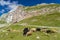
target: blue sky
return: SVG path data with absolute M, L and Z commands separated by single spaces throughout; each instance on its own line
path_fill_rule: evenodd
M 60 4 L 60 0 L 0 0 L 0 15 L 1 15 L 8 12 L 14 8 L 18 5 L 31 6 L 43 3 L 56 3 Z

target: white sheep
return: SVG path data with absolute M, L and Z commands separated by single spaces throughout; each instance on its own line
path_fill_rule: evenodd
M 30 30 L 33 32 L 37 31 L 36 30 L 36 28 L 31 28 Z
M 27 32 L 26 36 L 32 35 L 32 31 L 30 30 L 31 31 Z

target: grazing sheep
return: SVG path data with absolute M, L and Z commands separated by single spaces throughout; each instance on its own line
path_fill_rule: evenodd
M 59 32 L 56 30 L 55 30 L 51 30 L 55 33 Z
M 31 31 L 27 32 L 26 36 L 28 36 L 32 35 L 32 31 L 30 30 Z
M 43 28 L 42 27 L 41 32 L 46 32 L 47 29 Z
M 37 31 L 36 30 L 36 28 L 31 28 L 30 30 L 33 32 Z
M 56 31 L 54 30 L 47 30 L 46 33 L 56 33 Z
M 41 28 L 36 28 L 36 31 L 41 31 Z
M 28 28 L 24 28 L 23 33 L 23 35 L 26 35 L 29 30 Z
M 46 30 L 46 33 L 51 33 L 53 31 L 49 30 Z

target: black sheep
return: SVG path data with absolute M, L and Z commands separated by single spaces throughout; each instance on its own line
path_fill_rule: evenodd
M 23 33 L 23 35 L 26 35 L 29 30 L 28 28 L 24 28 Z
M 46 33 L 55 33 L 55 31 L 51 30 L 47 30 Z
M 36 28 L 36 31 L 41 31 L 41 28 Z
M 51 33 L 51 30 L 47 30 L 46 33 Z

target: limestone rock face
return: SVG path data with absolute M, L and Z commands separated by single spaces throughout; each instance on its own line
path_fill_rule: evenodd
M 19 21 L 29 17 L 31 17 L 31 15 L 27 12 L 23 10 L 23 7 L 19 6 L 18 5 L 15 9 L 9 12 L 6 19 L 7 23 L 14 22 L 12 23 L 16 22 L 20 22 Z
M 19 6 L 17 6 L 17 7 L 9 12 L 6 19 L 7 23 L 12 22 L 19 22 L 20 19 L 21 21 L 22 15 L 21 16 L 22 12 L 23 7 Z

